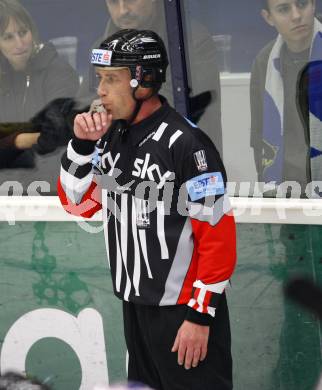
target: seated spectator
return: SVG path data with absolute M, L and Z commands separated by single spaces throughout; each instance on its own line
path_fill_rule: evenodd
M 306 192 L 307 185 L 312 181 L 322 181 L 322 139 L 321 135 L 322 125 L 321 119 L 320 76 L 322 53 L 322 25 L 315 16 L 315 0 L 293 0 L 285 2 L 278 0 L 263 0 L 262 16 L 267 23 L 275 29 L 278 34 L 276 38 L 265 46 L 257 56 L 252 69 L 250 94 L 251 100 L 251 145 L 254 150 L 254 155 L 259 182 L 274 182 L 280 184 L 287 181 L 297 184 L 287 196 L 312 196 Z M 272 190 L 271 196 L 276 195 Z
M 23 6 L 16 0 L 0 0 L 0 147 L 0 185 L 7 180 L 16 180 L 22 182 L 24 189 L 33 180 L 48 180 L 50 161 L 46 158 L 46 167 L 41 170 L 36 151 L 42 154 L 53 153 L 58 146 L 65 144 L 70 137 L 70 134 L 63 134 L 67 129 L 57 127 L 57 123 L 53 123 L 56 113 L 62 111 L 69 102 L 66 98 L 73 97 L 77 91 L 79 86 L 78 76 L 71 66 L 60 58 L 54 46 L 50 43 L 41 43 L 36 27 L 31 17 Z M 52 161 L 59 161 L 59 157 L 55 156 Z M 53 171 L 53 177 L 56 167 Z

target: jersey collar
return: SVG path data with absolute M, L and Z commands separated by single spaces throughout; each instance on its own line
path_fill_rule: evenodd
M 141 142 L 146 137 L 154 131 L 156 131 L 159 126 L 160 122 L 166 117 L 170 109 L 170 107 L 167 101 L 163 96 L 159 95 L 162 106 L 151 115 L 138 123 L 133 125 L 129 127 L 127 131 L 130 133 L 130 137 L 132 141 L 133 145 L 138 146 Z

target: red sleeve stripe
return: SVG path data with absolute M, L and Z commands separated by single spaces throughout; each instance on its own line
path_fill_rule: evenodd
M 205 285 L 214 285 L 220 282 L 229 280 L 235 267 L 236 261 L 236 230 L 234 218 L 232 214 L 228 215 L 226 213 L 214 227 L 209 224 L 210 223 L 191 220 L 192 228 L 194 235 L 195 247 L 198 267 L 197 270 L 196 280 L 200 280 Z
M 229 213 L 232 209 L 228 194 L 225 194 L 216 200 L 216 202 L 211 204 L 212 205 L 207 205 L 207 197 L 205 200 L 205 204 L 201 204 L 196 202 L 188 202 L 189 214 L 190 217 L 201 222 L 207 222 L 214 227 L 221 219 L 224 215 Z
M 220 282 L 212 284 L 205 284 L 201 282 L 203 281 L 197 280 L 196 280 L 193 285 L 196 289 L 197 290 L 201 290 L 199 291 L 205 290 L 209 291 L 213 293 L 222 294 L 229 282 L 229 280 L 227 280 Z
M 194 288 L 193 294 L 191 299 L 194 303 L 193 304 L 193 308 L 198 311 L 204 313 L 208 313 L 208 309 L 217 307 L 218 303 L 220 300 L 221 294 L 223 291 L 223 289 L 221 293 L 217 293 L 212 291 L 207 287 L 212 287 L 210 286 L 205 285 L 201 288 Z
M 188 304 L 191 307 L 195 310 L 198 311 L 198 310 L 200 306 L 198 302 L 194 299 L 191 299 Z
M 198 311 L 203 313 L 207 313 L 208 311 L 208 307 L 210 304 L 211 299 L 213 294 L 205 289 L 201 289 L 197 288 L 194 292 L 192 300 L 195 300 L 196 304 L 194 305 L 194 309 Z
M 178 304 L 186 304 L 193 295 L 193 287 L 201 288 L 196 284 L 198 280 L 215 293 L 221 293 L 230 279 L 236 263 L 236 236 L 234 219 L 232 215 L 225 215 L 216 226 L 211 226 L 210 223 L 191 220 L 192 227 L 194 235 L 194 250 L 190 266 L 186 275 L 178 300 Z M 225 281 L 225 285 L 221 286 L 222 281 Z
M 87 175 L 82 178 L 78 178 L 68 172 L 61 166 L 60 177 L 60 182 L 68 198 L 72 200 L 73 202 L 79 204 L 83 196 L 88 190 L 93 181 L 94 174 L 91 170 Z
M 211 298 L 213 294 L 209 291 L 206 291 L 204 298 L 203 305 L 203 313 L 206 313 L 209 305 L 210 305 Z
M 74 203 L 67 197 L 59 178 L 57 186 L 58 195 L 63 206 L 65 210 L 69 213 L 77 216 L 81 216 L 85 218 L 90 218 L 98 211 L 102 208 L 101 201 L 101 192 L 99 188 L 95 182 L 92 183 L 87 191 L 82 198 L 81 203 L 77 204 Z
M 200 313 L 212 315 L 210 316 L 215 317 L 215 312 L 216 308 L 200 304 L 196 300 L 192 298 L 188 303 L 188 306 Z
M 192 228 L 194 235 L 194 243 L 195 247 L 192 261 L 194 265 L 189 268 L 180 297 L 180 301 L 185 297 L 190 285 L 190 300 L 187 305 L 199 312 L 207 313 L 215 317 L 215 308 L 220 299 L 220 295 L 224 290 L 227 285 L 232 274 L 236 263 L 236 229 L 233 215 L 230 213 L 223 216 L 214 227 L 207 222 L 203 222 L 193 219 L 191 220 Z M 193 277 L 195 281 L 190 284 Z

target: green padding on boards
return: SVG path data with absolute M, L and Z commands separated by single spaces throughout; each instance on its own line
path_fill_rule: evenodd
M 25 222 L 11 226 L 3 222 L 0 226 L 0 344 L 1 370 L 8 366 L 26 369 L 27 373 L 45 379 L 56 389 L 62 390 L 82 388 L 86 390 L 97 377 L 114 382 L 125 378 L 126 351 L 123 336 L 120 301 L 114 297 L 109 272 L 103 233 L 91 234 L 72 222 Z M 234 390 L 271 390 L 313 390 L 321 369 L 321 338 L 319 324 L 313 315 L 284 299 L 282 292 L 283 282 L 294 275 L 307 274 L 322 287 L 322 226 L 240 224 L 238 228 L 238 266 L 228 293 L 231 318 L 234 364 Z M 86 227 L 98 228 L 100 224 L 92 223 Z
M 83 230 L 75 223 L 56 223 L 37 222 L 33 223 L 18 223 L 12 227 L 4 223 L 0 223 L 0 257 L 0 306 L 1 310 L 0 327 L 1 371 L 13 360 L 15 367 L 23 365 L 26 356 L 26 369 L 29 375 L 42 375 L 49 372 L 48 368 L 53 367 L 53 375 L 49 383 L 59 390 L 63 390 L 63 380 L 67 381 L 64 388 L 71 389 L 68 384 L 72 382 L 79 383 L 78 365 L 82 364 L 82 369 L 88 371 L 84 374 L 86 389 L 92 383 L 90 379 L 101 378 L 114 382 L 125 378 L 126 349 L 123 336 L 120 301 L 114 297 L 107 259 L 103 233 L 91 234 Z M 49 350 L 47 337 L 60 339 L 61 346 L 51 341 L 54 350 L 45 357 L 39 351 Z M 57 372 L 58 359 L 65 368 L 61 373 Z M 62 353 L 62 344 L 68 349 L 68 353 Z M 71 378 L 67 379 L 68 370 Z M 47 371 L 43 371 L 46 363 Z M 70 352 L 74 349 L 74 355 Z
M 243 225 L 238 225 L 238 266 L 232 281 L 232 288 L 229 294 L 233 343 L 235 389 L 288 390 L 312 390 L 317 381 L 321 368 L 321 338 L 319 324 L 315 317 L 284 298 L 282 292 L 283 283 L 291 277 L 299 275 L 308 275 L 322 287 L 321 254 L 322 226 L 292 225 Z
M 82 372 L 79 360 L 77 356 L 70 346 L 58 339 L 52 338 L 45 338 L 35 343 L 29 351 L 26 361 L 27 362 L 26 369 L 27 373 L 32 373 L 42 382 L 51 385 L 51 390 L 78 390 L 81 383 Z

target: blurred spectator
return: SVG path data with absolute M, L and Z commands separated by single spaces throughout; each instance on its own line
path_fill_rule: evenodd
M 215 59 L 215 46 L 210 34 L 204 26 L 191 19 L 187 31 L 186 42 L 187 65 L 190 70 L 191 81 L 190 82 L 191 92 L 190 105 L 192 114 L 190 119 L 206 132 L 215 144 L 218 150 L 222 156 L 221 100 L 221 98 L 219 74 Z M 98 39 L 94 46 L 97 47 L 101 41 L 121 29 L 129 28 L 140 29 L 149 29 L 154 31 L 162 38 L 166 45 L 168 41 L 166 23 L 163 0 L 105 0 L 111 18 L 108 21 L 104 35 Z M 79 94 L 82 99 L 83 105 L 89 105 L 91 101 L 97 98 L 92 85 L 90 85 L 94 76 L 91 68 L 92 74 L 87 81 L 85 78 Z M 166 97 L 170 104 L 173 105 L 172 83 L 170 70 L 168 70 L 167 77 L 167 81 L 161 89 L 161 94 Z M 91 90 L 92 94 L 87 93 Z
M 60 128 L 55 118 L 70 102 L 65 99 L 75 95 L 79 85 L 78 76 L 71 66 L 65 62 L 59 57 L 55 48 L 51 43 L 42 43 L 39 39 L 37 29 L 30 15 L 17 0 L 0 0 L 0 148 L 0 185 L 7 180 L 16 180 L 22 182 L 24 189 L 33 180 L 50 180 L 51 165 L 56 163 L 57 167 L 53 168 L 53 190 L 55 186 L 54 181 L 55 174 L 59 166 L 59 157 L 56 152 L 52 154 L 58 146 L 66 143 L 71 134 L 65 134 L 66 128 Z M 38 156 L 35 150 L 42 154 L 50 153 L 47 158 L 37 162 Z M 31 147 L 36 143 L 36 148 Z M 30 168 L 27 173 L 26 168 Z
M 262 16 L 269 25 L 275 28 L 278 33 L 278 37 L 263 48 L 256 58 L 252 68 L 251 81 L 251 145 L 254 149 L 254 155 L 259 181 L 268 182 L 274 181 L 279 184 L 285 181 L 291 181 L 299 183 L 294 196 L 305 196 L 305 190 L 308 182 L 322 180 L 322 129 L 321 114 L 313 110 L 314 102 L 310 100 L 313 85 L 309 86 L 299 82 L 308 62 L 312 63 L 322 59 L 322 24 L 314 17 L 315 9 L 315 0 L 290 0 L 286 2 L 281 0 L 263 0 Z M 297 110 L 299 102 L 301 110 Z

